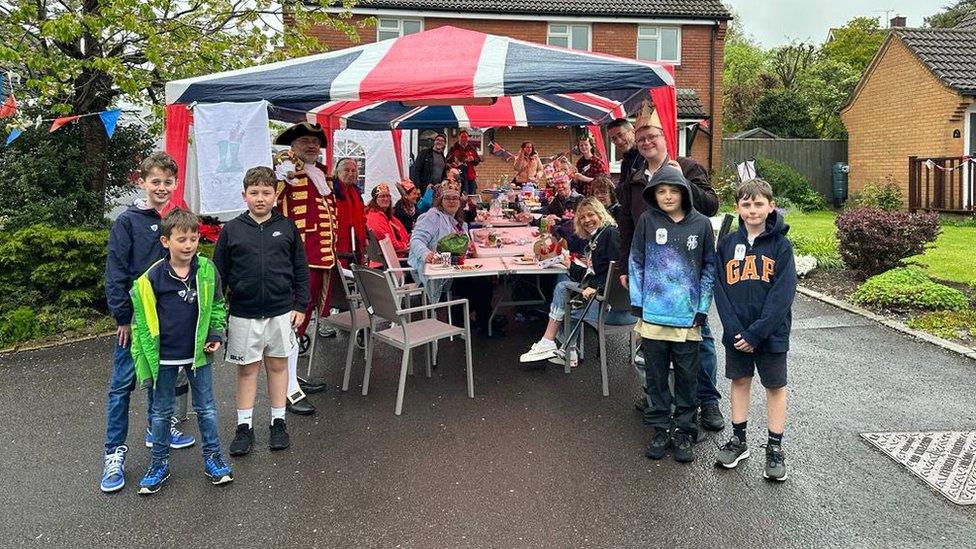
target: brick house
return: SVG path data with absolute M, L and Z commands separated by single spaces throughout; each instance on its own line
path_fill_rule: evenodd
M 350 23 L 360 26 L 358 43 L 368 43 L 447 25 L 525 40 L 628 57 L 674 63 L 676 75 L 680 154 L 692 156 L 708 167 L 720 165 L 721 143 L 723 50 L 726 27 L 731 15 L 719 0 L 636 0 L 629 2 L 572 2 L 565 0 L 432 0 L 359 0 L 352 9 Z M 496 128 L 489 136 L 505 149 L 515 152 L 522 141 L 533 141 L 542 156 L 568 151 L 575 143 L 572 131 L 558 128 Z M 489 184 L 511 174 L 511 165 L 489 155 L 483 142 L 486 161 L 479 167 L 479 184 Z M 343 33 L 329 27 L 318 27 L 313 32 L 331 51 L 357 45 Z M 427 146 L 429 132 L 409 132 L 412 150 Z M 613 170 L 619 169 L 618 154 L 604 135 Z M 448 129 L 449 141 L 453 143 L 457 129 Z M 338 7 L 331 10 L 337 14 L 344 10 Z
M 902 189 L 906 207 L 952 211 L 973 207 L 972 165 L 961 165 L 961 156 L 976 156 L 976 16 L 972 15 L 952 29 L 892 28 L 840 114 L 849 134 L 848 152 L 850 191 L 855 192 L 868 183 L 895 183 Z M 909 158 L 913 156 L 927 158 L 946 158 L 946 167 L 958 166 L 957 170 L 947 171 L 926 168 L 910 177 Z M 920 197 L 916 184 L 915 204 L 910 203 L 910 179 L 919 177 L 931 179 L 931 195 L 926 198 L 924 188 Z

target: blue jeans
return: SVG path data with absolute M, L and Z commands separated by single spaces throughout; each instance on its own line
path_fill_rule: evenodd
M 196 413 L 202 442 L 202 452 L 205 457 L 220 450 L 216 410 L 212 389 L 212 364 L 207 364 L 194 369 L 190 366 L 183 367 L 191 388 L 193 407 Z M 180 367 L 160 367 L 155 386 L 151 418 L 152 432 L 154 441 L 151 454 L 153 462 L 168 459 L 170 450 L 170 431 L 174 404 L 176 383 Z
M 128 431 L 130 396 L 136 384 L 136 379 L 133 360 L 129 346 L 120 346 L 116 341 L 113 359 L 113 366 L 107 402 L 105 452 L 110 454 L 117 447 L 125 443 Z M 147 418 L 149 417 L 153 402 L 152 391 L 147 391 Z M 169 429 L 165 438 L 169 439 Z
M 697 398 L 699 405 L 716 404 L 721 397 L 716 387 L 717 364 L 714 339 L 709 325 L 706 321 L 701 330 L 702 340 L 699 345 L 699 355 L 700 367 L 698 373 L 698 381 Z

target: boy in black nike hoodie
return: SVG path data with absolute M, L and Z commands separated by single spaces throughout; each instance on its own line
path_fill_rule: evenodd
M 248 455 L 254 443 L 253 408 L 257 387 L 257 377 L 262 361 L 265 367 L 271 412 L 269 443 L 270 450 L 282 450 L 288 448 L 290 441 L 285 422 L 288 356 L 297 349 L 296 328 L 301 325 L 309 298 L 308 284 L 309 272 L 302 238 L 293 222 L 274 209 L 277 180 L 273 171 L 265 166 L 248 169 L 245 175 L 242 194 L 248 210 L 224 225 L 216 244 L 213 261 L 230 294 L 227 328 L 226 361 L 238 365 L 236 394 L 237 414 L 237 430 L 229 449 L 230 456 Z
M 716 464 L 732 469 L 749 455 L 745 434 L 747 425 L 751 382 L 756 369 L 766 392 L 768 438 L 766 448 L 766 462 L 763 477 L 781 482 L 787 477 L 782 444 L 786 413 L 786 362 L 791 324 L 791 310 L 796 288 L 796 275 L 792 245 L 786 237 L 788 227 L 775 209 L 770 185 L 763 180 L 754 179 L 741 184 L 737 190 L 736 209 L 739 215 L 739 231 L 723 238 L 718 245 L 718 281 L 715 287 L 715 301 L 724 328 L 723 343 L 726 348 L 726 377 L 731 379 L 732 437 L 719 451 Z

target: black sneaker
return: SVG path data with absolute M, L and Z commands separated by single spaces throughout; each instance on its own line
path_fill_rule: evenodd
M 686 433 L 675 433 L 672 443 L 673 445 L 672 454 L 675 461 L 683 463 L 689 463 L 694 461 L 694 441 L 692 436 Z
M 655 460 L 659 460 L 663 458 L 668 450 L 671 446 L 671 438 L 666 430 L 660 429 L 655 429 L 655 434 L 645 451 L 645 456 L 650 459 Z
M 254 441 L 254 429 L 246 424 L 242 423 L 237 426 L 235 436 L 229 447 L 229 455 L 237 457 L 246 455 L 251 451 Z
M 717 403 L 709 403 L 701 406 L 699 416 L 701 425 L 704 429 L 717 432 L 724 429 L 724 418 Z
M 286 429 L 285 419 L 275 419 L 270 427 L 269 446 L 270 450 L 274 451 L 287 449 L 290 445 L 290 438 Z
M 776 444 L 768 444 L 766 447 L 766 463 L 764 469 L 763 478 L 780 482 L 787 480 L 787 473 L 785 463 L 785 455 L 780 445 Z
M 750 457 L 750 453 L 746 441 L 740 441 L 737 436 L 732 436 L 729 441 L 719 448 L 719 451 L 716 457 L 716 465 L 730 469 L 734 468 L 743 460 Z

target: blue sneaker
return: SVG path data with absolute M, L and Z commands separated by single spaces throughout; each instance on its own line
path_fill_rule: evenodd
M 140 482 L 139 494 L 144 495 L 154 494 L 159 491 L 163 484 L 170 477 L 170 472 L 168 460 L 162 460 L 162 461 L 151 463 Z
M 218 451 L 205 458 L 204 462 L 205 466 L 205 473 L 213 485 L 219 485 L 233 481 L 233 476 L 231 468 L 224 460 L 222 456 Z
M 185 434 L 176 428 L 177 420 L 173 417 L 171 428 L 170 448 L 175 449 L 180 449 L 190 447 L 194 445 L 196 441 L 194 437 Z M 154 440 L 151 431 L 147 429 L 145 440 L 146 447 L 151 448 L 153 445 Z
M 127 447 L 126 445 L 119 445 L 113 452 L 105 454 L 103 474 L 100 485 L 101 491 L 108 493 L 114 492 L 123 488 L 125 484 L 124 471 L 124 464 Z

